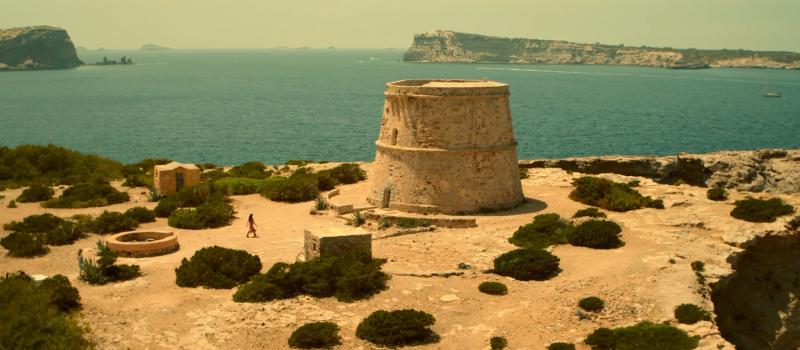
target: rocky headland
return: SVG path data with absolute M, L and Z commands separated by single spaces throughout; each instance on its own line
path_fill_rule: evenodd
M 78 67 L 83 64 L 77 56 L 76 49 L 66 30 L 47 26 L 38 26 L 34 27 L 24 27 L 5 29 L 0 29 L 0 71 L 19 70 L 55 69 L 65 69 Z
M 694 69 L 715 67 L 738 68 L 755 68 L 800 69 L 800 53 L 777 51 L 719 50 L 659 48 L 653 47 L 629 47 L 617 45 L 577 43 L 565 41 L 498 37 L 438 30 L 433 32 L 415 35 L 411 46 L 404 55 L 403 60 L 407 62 L 474 63 L 510 63 L 529 64 L 536 63 L 559 64 L 592 64 L 660 67 L 674 69 Z

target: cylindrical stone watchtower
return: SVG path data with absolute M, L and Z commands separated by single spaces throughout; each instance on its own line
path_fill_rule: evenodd
M 387 84 L 384 107 L 376 154 L 369 178 L 372 185 L 368 201 L 377 207 L 420 213 L 464 214 L 512 208 L 524 201 L 519 174 L 515 140 L 509 106 L 509 90 L 507 84 L 481 80 L 402 80 Z

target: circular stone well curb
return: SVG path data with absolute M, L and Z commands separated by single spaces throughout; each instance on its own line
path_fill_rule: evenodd
M 107 247 L 121 256 L 130 257 L 144 257 L 168 254 L 178 250 L 179 246 L 177 238 L 172 231 L 162 230 L 139 230 L 135 231 L 129 231 L 116 234 L 106 240 Z

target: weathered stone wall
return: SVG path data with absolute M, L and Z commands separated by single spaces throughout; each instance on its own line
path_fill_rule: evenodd
M 304 235 L 304 254 L 306 261 L 319 257 L 325 257 L 336 256 L 356 250 L 361 250 L 371 255 L 372 234 L 361 229 L 357 228 L 329 228 L 327 229 L 305 230 Z
M 461 214 L 514 207 L 523 201 L 516 154 L 516 146 L 511 119 L 507 85 L 488 81 L 423 81 L 400 81 L 387 84 L 383 114 L 375 161 L 369 176 L 373 185 L 368 200 L 373 205 L 384 207 L 386 195 L 389 200 L 388 208 L 411 212 Z

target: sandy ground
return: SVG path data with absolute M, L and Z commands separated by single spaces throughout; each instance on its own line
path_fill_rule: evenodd
M 478 216 L 477 229 L 445 229 L 378 240 L 373 243 L 374 256 L 389 259 L 384 270 L 399 273 L 454 270 L 460 261 L 474 266 L 463 275 L 448 278 L 393 276 L 388 289 L 369 300 L 352 303 L 337 302 L 334 298 L 319 299 L 304 297 L 266 303 L 234 303 L 231 297 L 235 291 L 177 287 L 173 269 L 200 248 L 215 245 L 246 250 L 260 257 L 265 270 L 277 261 L 292 262 L 302 250 L 304 228 L 343 225 L 343 221 L 330 215 L 309 215 L 313 203 L 287 204 L 272 202 L 257 195 L 231 197 L 238 216 L 230 227 L 196 231 L 174 229 L 181 245 L 180 251 L 167 255 L 147 258 L 120 258 L 121 263 L 140 264 L 145 275 L 132 281 L 95 287 L 78 280 L 77 249 L 93 247 L 99 236 L 93 235 L 68 246 L 52 247 L 48 255 L 31 259 L 0 257 L 0 272 L 24 271 L 30 274 L 65 274 L 79 290 L 84 307 L 78 318 L 90 328 L 90 337 L 103 349 L 285 349 L 290 332 L 306 322 L 328 320 L 340 325 L 343 344 L 337 349 L 372 349 L 377 347 L 354 337 L 358 322 L 375 310 L 413 308 L 433 313 L 437 322 L 432 328 L 442 337 L 438 343 L 418 347 L 426 349 L 488 349 L 488 338 L 498 335 L 507 337 L 510 349 L 543 349 L 553 341 L 579 342 L 595 328 L 626 325 L 642 320 L 661 321 L 671 319 L 675 305 L 694 302 L 712 310 L 713 306 L 698 293 L 698 285 L 689 264 L 696 259 L 706 262 L 708 274 L 727 273 L 726 257 L 738 249 L 725 243 L 768 229 L 780 229 L 788 216 L 770 224 L 752 224 L 729 217 L 733 201 L 744 197 L 745 193 L 733 193 L 726 203 L 707 201 L 703 187 L 660 185 L 642 178 L 640 192 L 665 200 L 667 210 L 645 209 L 608 215 L 623 226 L 624 247 L 612 250 L 595 250 L 565 245 L 551 249 L 561 260 L 562 273 L 547 282 L 524 282 L 480 272 L 491 267 L 493 258 L 515 247 L 506 241 L 519 226 L 529 222 L 535 214 L 554 212 L 567 217 L 585 206 L 567 198 L 574 175 L 555 169 L 535 169 L 523 183 L 525 196 L 546 203 L 546 208 L 533 202 L 507 213 Z M 20 189 L 1 192 L 0 223 L 18 220 L 32 214 L 48 212 L 61 216 L 119 211 L 136 206 L 154 207 L 154 203 L 147 203 L 141 189 L 131 189 L 132 202 L 103 208 L 46 210 L 35 204 L 19 204 L 19 209 L 6 209 L 7 202 L 20 194 Z M 580 318 L 575 305 L 580 298 L 594 295 L 606 300 L 605 312 Z M 717 349 L 719 339 L 711 323 L 705 322 L 684 329 L 703 336 L 700 348 Z M 476 288 L 482 281 L 501 281 L 509 287 L 509 295 L 493 296 L 480 293 Z M 344 198 L 366 198 L 368 182 L 340 187 Z M 262 238 L 246 239 L 245 217 L 253 212 Z M 154 223 L 142 225 L 143 229 L 168 227 L 164 218 Z M 800 208 L 800 195 L 783 196 L 784 200 Z M 608 175 L 617 180 L 635 178 Z

